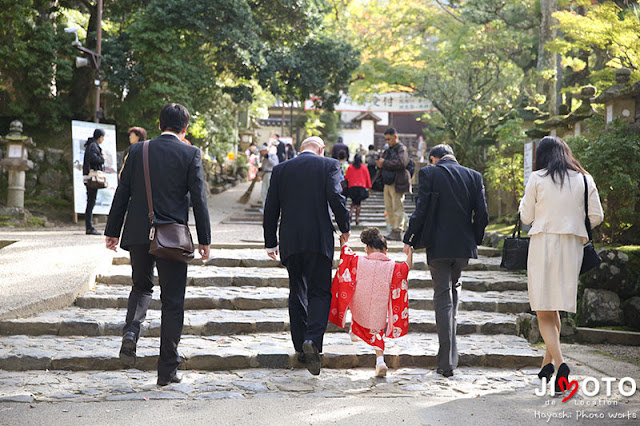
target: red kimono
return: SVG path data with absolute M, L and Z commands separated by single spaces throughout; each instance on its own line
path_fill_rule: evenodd
M 349 306 L 357 285 L 357 271 L 358 257 L 348 246 L 344 245 L 341 250 L 340 263 L 332 284 L 332 300 L 329 321 L 344 329 L 346 320 L 346 311 Z M 408 263 L 396 263 L 394 269 L 389 294 L 387 316 L 386 336 L 393 338 L 404 336 L 408 331 L 408 284 L 407 280 L 409 271 Z M 369 344 L 384 351 L 383 330 L 371 330 L 360 325 L 352 318 L 352 332 Z

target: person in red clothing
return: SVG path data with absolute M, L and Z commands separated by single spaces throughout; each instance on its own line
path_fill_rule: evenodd
M 369 172 L 367 168 L 362 166 L 362 158 L 361 154 L 355 154 L 353 163 L 346 169 L 345 178 L 348 183 L 347 196 L 353 200 L 350 209 L 350 220 L 353 216 L 354 209 L 355 211 L 355 224 L 358 225 L 361 206 L 361 202 L 369 196 L 368 190 L 371 188 L 371 180 Z

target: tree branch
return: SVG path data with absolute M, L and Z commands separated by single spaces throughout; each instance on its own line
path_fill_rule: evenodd
M 451 10 L 449 7 L 442 4 L 440 0 L 435 0 L 435 1 L 442 9 L 459 22 L 463 24 L 466 24 L 466 22 Z

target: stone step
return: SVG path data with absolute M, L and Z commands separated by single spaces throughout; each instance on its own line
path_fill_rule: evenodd
M 211 248 L 212 250 L 221 249 L 232 250 L 247 249 L 264 250 L 264 242 L 242 242 L 240 243 L 212 243 Z M 496 248 L 485 246 L 478 246 L 478 253 L 480 256 L 493 257 L 501 256 L 501 251 Z M 402 252 L 404 246 L 402 242 L 396 241 L 388 241 L 388 253 L 397 253 Z M 352 236 L 349 244 L 351 248 L 357 252 L 364 253 L 365 247 L 355 236 Z M 424 254 L 424 248 L 416 251 L 417 255 Z M 336 245 L 335 248 L 339 253 L 340 246 Z
M 17 335 L 98 336 L 121 336 L 127 309 L 85 309 L 73 307 L 63 310 L 50 312 L 27 318 L 0 321 L 0 335 Z M 224 310 L 210 311 L 185 311 L 183 335 L 200 336 L 248 334 L 253 333 L 284 332 L 289 331 L 289 317 L 287 309 L 267 309 L 248 311 Z M 473 311 L 459 312 L 457 319 L 457 335 L 478 334 L 492 335 L 497 334 L 516 334 L 515 316 L 511 314 L 501 314 Z M 410 322 L 409 333 L 436 333 L 435 312 L 411 309 L 409 314 Z M 143 325 L 142 335 L 152 337 L 160 337 L 160 311 L 156 308 L 148 311 L 147 320 Z M 328 333 L 347 332 L 350 322 L 350 315 L 345 330 L 330 323 L 327 329 Z
M 223 224 L 228 225 L 262 225 L 262 220 L 257 218 L 237 217 L 229 218 L 222 222 Z M 359 225 L 351 224 L 351 231 L 361 231 L 365 229 L 370 227 L 374 227 L 378 228 L 382 230 L 386 230 L 386 223 L 381 218 L 380 221 L 361 221 Z M 338 229 L 338 225 L 334 223 L 335 229 Z
M 205 265 L 221 267 L 256 267 L 260 268 L 283 267 L 281 263 L 268 257 L 267 252 L 263 249 L 217 249 L 211 251 L 210 258 Z M 500 266 L 501 258 L 495 257 L 479 256 L 479 259 L 470 259 L 466 270 L 477 270 L 500 271 Z M 425 256 L 414 256 L 413 270 L 428 270 Z M 129 256 L 117 255 L 113 258 L 113 265 L 125 265 L 130 264 Z M 396 261 L 403 261 L 407 258 L 403 253 L 396 252 L 388 254 L 390 258 Z M 190 262 L 194 265 L 203 265 L 201 259 L 197 258 Z M 334 262 L 336 266 L 339 261 L 336 255 Z
M 187 282 L 187 286 L 204 287 L 212 286 L 225 287 L 239 287 L 243 286 L 288 288 L 289 284 L 287 269 L 276 267 L 269 268 L 247 267 L 222 267 L 189 265 Z M 487 291 L 527 291 L 527 277 L 520 273 L 508 272 L 481 271 L 465 270 L 462 275 L 463 289 L 480 292 Z M 124 264 L 110 266 L 100 271 L 96 276 L 96 282 L 102 284 L 131 286 L 131 266 Z M 430 272 L 412 270 L 409 274 L 409 285 L 411 289 L 426 288 L 431 288 L 433 285 Z M 122 260 L 128 261 L 128 257 Z
M 385 221 L 384 211 L 378 211 L 372 212 L 366 211 L 362 211 L 358 219 L 362 222 L 381 222 Z M 254 221 L 262 223 L 262 215 L 257 211 L 253 212 L 249 211 L 250 212 L 245 212 L 241 215 L 237 215 L 229 218 L 226 220 L 230 222 L 237 221 Z M 352 225 L 354 224 L 355 218 L 355 214 L 352 219 Z
M 224 309 L 251 310 L 282 308 L 288 307 L 289 288 L 259 287 L 245 286 L 243 287 L 187 287 L 185 298 L 185 309 L 192 310 Z M 510 313 L 529 312 L 528 293 L 521 291 L 512 291 L 498 292 L 494 291 L 478 292 L 464 290 L 460 293 L 459 310 Z M 126 308 L 130 289 L 126 286 L 117 286 L 97 285 L 94 290 L 76 299 L 76 305 L 83 308 L 99 309 L 104 308 Z M 433 289 L 416 289 L 410 288 L 409 295 L 409 304 L 412 309 L 422 309 L 433 310 Z M 160 309 L 160 292 L 155 290 L 150 309 Z
M 125 368 L 118 357 L 121 340 L 119 336 L 77 336 L 2 336 L 0 350 L 0 369 L 11 371 L 40 370 L 117 370 Z M 283 368 L 300 367 L 295 359 L 289 333 L 281 332 L 228 336 L 182 336 L 179 349 L 184 359 L 181 368 L 187 370 L 202 370 L 206 371 L 251 368 Z M 542 360 L 542 354 L 523 338 L 511 335 L 472 335 L 458 336 L 459 366 L 475 366 L 509 368 L 538 367 Z M 411 367 L 431 368 L 435 366 L 435 359 L 438 348 L 437 334 L 414 333 L 398 339 L 387 339 L 385 359 L 390 368 Z M 323 362 L 324 368 L 353 368 L 363 366 L 370 367 L 375 360 L 373 348 L 361 342 L 355 343 L 351 342 L 347 333 L 330 333 L 325 336 Z M 138 361 L 136 368 L 144 370 L 154 370 L 157 365 L 159 338 L 145 337 L 138 340 Z

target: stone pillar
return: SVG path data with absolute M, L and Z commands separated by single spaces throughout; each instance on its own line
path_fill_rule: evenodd
M 0 137 L 0 142 L 7 144 L 6 157 L 0 160 L 0 165 L 8 171 L 8 188 L 7 207 L 11 208 L 24 209 L 24 199 L 26 170 L 33 169 L 33 162 L 28 159 L 27 146 L 33 145 L 31 138 L 22 135 L 23 124 L 17 120 L 10 123 L 10 133 L 4 138 Z
M 10 168 L 8 171 L 8 185 L 7 206 L 10 207 L 24 208 L 24 203 L 25 181 L 26 171 L 14 168 Z

